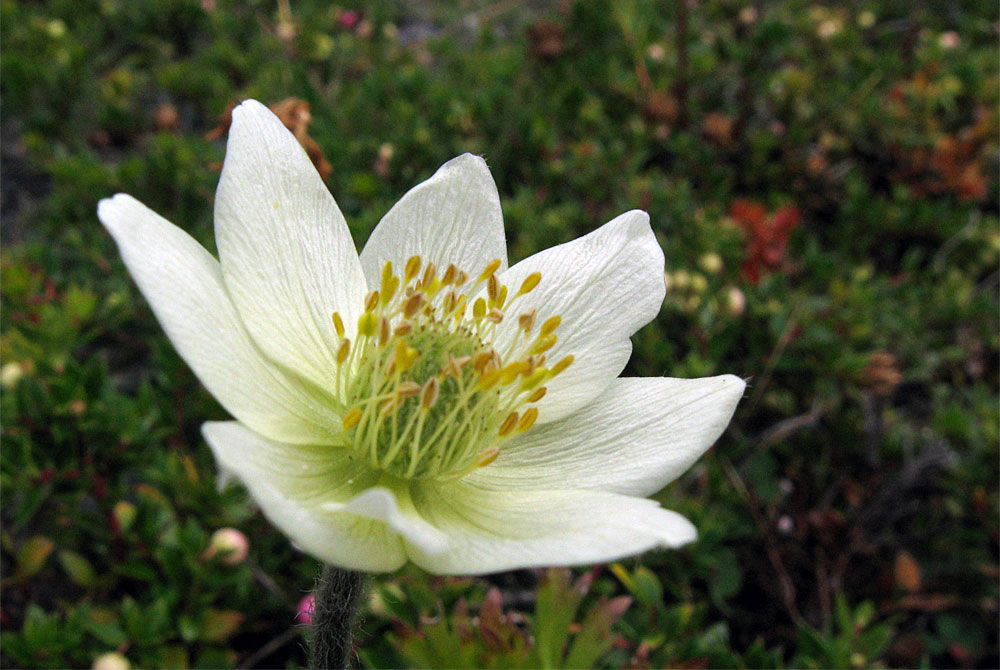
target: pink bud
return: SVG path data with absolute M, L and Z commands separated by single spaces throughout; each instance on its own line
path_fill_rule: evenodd
M 235 528 L 221 528 L 214 532 L 210 540 L 210 544 L 204 554 L 204 558 L 209 559 L 220 554 L 220 560 L 227 565 L 238 565 L 246 559 L 249 549 L 249 542 L 245 534 Z
M 297 607 L 296 619 L 297 623 L 311 626 L 315 607 L 315 595 L 311 593 L 301 599 Z
M 341 27 L 346 30 L 352 30 L 360 20 L 360 16 L 356 11 L 348 10 L 340 14 L 338 21 Z

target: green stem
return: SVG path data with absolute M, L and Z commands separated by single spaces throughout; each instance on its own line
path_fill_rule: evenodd
M 315 604 L 312 622 L 312 639 L 310 659 L 310 667 L 314 670 L 345 669 L 349 667 L 352 651 L 352 635 L 359 602 L 364 591 L 364 573 L 345 570 L 328 565 L 324 568 L 315 592 Z

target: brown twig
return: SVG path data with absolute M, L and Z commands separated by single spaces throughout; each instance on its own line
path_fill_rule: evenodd
M 728 459 L 722 458 L 721 461 L 731 484 L 743 495 L 753 516 L 766 545 L 766 551 L 769 561 L 776 572 L 781 589 L 781 595 L 785 609 L 792 621 L 799 627 L 807 625 L 798 609 L 796 602 L 796 591 L 792 580 L 785 566 L 774 542 L 767 522 L 760 510 L 760 504 L 756 497 L 748 488 L 732 464 Z

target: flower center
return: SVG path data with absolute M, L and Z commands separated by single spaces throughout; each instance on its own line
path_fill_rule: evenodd
M 529 274 L 513 297 L 495 275 L 502 261 L 492 260 L 475 280 L 452 264 L 439 276 L 435 265 L 415 256 L 408 260 L 401 277 L 394 274 L 391 261 L 385 264 L 379 289 L 368 294 L 353 343 L 345 337 L 341 315 L 333 313 L 334 325 L 341 339 L 337 353 L 337 393 L 344 403 L 343 429 L 347 445 L 377 469 L 405 479 L 455 479 L 496 460 L 503 442 L 533 425 L 539 413 L 535 404 L 546 394 L 545 383 L 573 363 L 571 355 L 546 368 L 546 352 L 553 347 L 561 318 L 556 315 L 537 325 L 535 308 L 518 312 L 518 303 L 539 284 L 541 273 Z M 498 349 L 494 344 L 498 324 L 517 313 L 517 334 Z

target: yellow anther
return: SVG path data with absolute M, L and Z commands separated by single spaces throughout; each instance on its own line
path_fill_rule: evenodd
M 397 340 L 395 348 L 389 362 L 389 366 L 392 371 L 400 373 L 404 372 L 412 366 L 419 354 L 418 350 L 409 346 L 404 340 Z
M 377 290 L 373 290 L 366 296 L 365 301 L 365 310 L 368 312 L 373 312 L 376 308 L 378 304 L 379 300 L 379 293 Z
M 336 360 L 338 365 L 343 364 L 346 360 L 349 354 L 350 350 L 350 340 L 345 338 L 341 342 L 338 348 L 336 356 Z
M 378 340 L 380 346 L 385 346 L 389 341 L 392 331 L 389 321 L 384 317 L 379 318 Z
M 432 377 L 424 386 L 421 393 L 421 403 L 423 407 L 428 408 L 432 407 L 436 402 L 440 394 L 440 386 L 436 377 Z
M 496 299 L 490 302 L 491 307 L 502 308 L 506 302 L 507 297 L 508 293 L 508 289 L 506 285 L 501 285 L 500 288 L 499 293 Z
M 408 321 L 402 320 L 396 327 L 393 333 L 395 337 L 402 337 L 408 334 L 412 331 L 412 324 Z
M 451 313 L 454 309 L 457 304 L 457 296 L 454 291 L 449 291 L 445 296 L 443 303 L 444 310 L 446 314 Z
M 547 368 L 539 367 L 525 379 L 521 386 L 522 390 L 529 390 L 534 388 L 550 377 L 550 372 Z
M 455 280 L 458 272 L 458 268 L 453 264 L 449 264 L 441 278 L 441 283 L 444 287 L 450 284 Z
M 516 361 L 500 369 L 502 370 L 501 383 L 505 385 L 509 384 L 526 371 L 529 365 L 526 361 Z
M 473 305 L 473 314 L 474 318 L 479 319 L 486 315 L 487 307 L 486 300 L 482 297 L 478 297 L 475 301 Z
M 546 320 L 542 325 L 540 329 L 540 336 L 544 337 L 553 333 L 557 329 L 561 322 L 561 316 L 556 315 Z
M 422 287 L 427 287 L 435 280 L 436 276 L 436 266 L 432 263 L 428 263 L 425 269 L 421 282 Z
M 525 402 L 530 403 L 538 402 L 540 400 L 545 396 L 547 391 L 547 387 L 542 386 L 537 389 L 529 396 Z
M 552 367 L 551 371 L 553 376 L 558 375 L 572 364 L 574 360 L 574 356 L 571 354 L 563 358 Z
M 465 284 L 469 281 L 469 275 L 464 271 L 460 270 L 456 276 L 455 281 L 455 286 L 461 286 Z
M 380 414 L 383 416 L 387 416 L 396 410 L 401 403 L 400 399 L 396 397 L 391 397 L 380 404 Z
M 532 407 L 525 411 L 525 412 L 518 423 L 517 428 L 517 432 L 523 432 L 529 429 L 535 422 L 538 416 L 538 410 L 536 407 Z
M 539 337 L 535 342 L 530 351 L 531 354 L 538 354 L 547 351 L 553 347 L 557 340 L 557 336 L 554 334 L 550 334 L 543 337 Z
M 492 362 L 492 351 L 482 351 L 475 355 L 473 359 L 473 367 L 476 372 L 482 373 L 487 363 Z
M 477 390 L 488 390 L 497 384 L 500 381 L 501 371 L 493 367 L 484 371 L 477 384 Z
M 487 293 L 492 304 L 499 297 L 500 289 L 500 284 L 495 275 L 490 275 L 490 276 L 487 282 Z
M 435 295 L 439 292 L 443 285 L 439 279 L 435 277 L 430 283 L 429 285 L 423 287 L 423 290 L 427 292 L 428 295 L 433 297 Z
M 521 314 L 518 318 L 519 327 L 526 333 L 530 333 L 536 320 L 537 310 L 533 308 L 528 312 Z
M 359 336 L 372 336 L 375 332 L 378 325 L 378 318 L 374 313 L 367 311 L 358 318 L 358 332 Z
M 408 283 L 419 273 L 422 262 L 420 256 L 414 255 L 407 260 L 405 267 L 404 282 Z
M 398 277 L 391 275 L 387 278 L 383 278 L 381 286 L 381 302 L 383 307 L 387 306 L 394 296 L 399 286 L 400 281 Z
M 418 395 L 421 392 L 422 388 L 418 383 L 411 381 L 407 381 L 400 384 L 396 391 L 397 396 L 401 398 L 406 398 Z
M 459 298 L 453 310 L 452 310 L 456 318 L 457 319 L 461 319 L 465 314 L 467 303 L 467 296 L 463 293 Z
M 490 310 L 489 314 L 485 317 L 494 324 L 498 324 L 502 322 L 504 318 L 504 313 L 499 310 L 495 308 Z
M 518 412 L 513 412 L 506 417 L 506 418 L 499 429 L 498 434 L 502 437 L 511 433 L 517 425 L 519 418 L 520 418 Z
M 485 450 L 481 453 L 476 462 L 476 467 L 484 467 L 495 461 L 499 455 L 500 451 L 498 447 L 492 447 Z
M 421 292 L 416 292 L 403 303 L 403 311 L 406 318 L 412 318 L 426 302 L 426 295 Z
M 523 295 L 533 290 L 539 283 L 541 279 L 541 272 L 533 272 L 526 277 L 519 290 L 517 295 Z
M 465 356 L 457 358 L 449 356 L 448 362 L 441 374 L 442 379 L 445 379 L 449 376 L 453 376 L 457 378 L 461 375 L 461 369 L 473 359 L 469 356 Z
M 393 265 L 391 261 L 386 261 L 386 263 L 384 264 L 381 276 L 381 280 L 383 285 L 386 283 L 389 278 L 393 276 Z
M 343 430 L 349 430 L 358 424 L 363 416 L 363 411 L 359 408 L 354 408 L 346 414 L 343 420 Z
M 338 312 L 333 312 L 332 316 L 332 320 L 338 337 L 343 339 L 345 331 L 344 325 L 341 317 Z
M 478 282 L 486 281 L 495 273 L 502 263 L 501 259 L 497 258 L 488 263 L 484 270 L 478 278 Z

